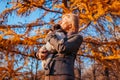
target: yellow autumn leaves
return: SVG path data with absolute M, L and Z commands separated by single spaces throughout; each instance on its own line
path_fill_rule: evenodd
M 64 12 L 65 13 L 69 13 L 75 11 L 73 10 L 77 10 L 80 12 L 78 13 L 80 17 L 80 23 L 83 24 L 81 23 L 86 23 L 86 21 L 91 21 L 96 22 L 99 18 L 108 15 L 106 14 L 120 15 L 120 1 L 118 0 L 110 0 L 112 1 L 106 0 L 91 0 L 93 1 L 89 0 L 70 0 L 69 2 L 70 4 L 67 9 L 62 3 L 58 8 L 62 8 Z M 113 21 L 110 19 L 111 18 L 107 16 L 106 18 L 108 19 L 108 17 L 110 21 Z
M 16 9 L 17 9 L 17 13 L 18 15 L 25 14 L 27 12 L 36 10 L 36 7 L 40 7 L 44 4 L 45 0 L 24 0 L 22 1 L 18 1 L 17 3 L 13 1 L 14 2 L 12 2 L 14 6 L 12 7 Z

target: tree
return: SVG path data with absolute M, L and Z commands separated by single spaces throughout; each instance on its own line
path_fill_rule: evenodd
M 29 68 L 30 59 L 34 59 L 34 55 L 40 47 L 44 44 L 44 40 L 43 39 L 46 35 L 48 31 L 41 28 L 45 28 L 45 25 L 49 27 L 56 23 L 60 20 L 62 15 L 68 13 L 72 12 L 77 14 L 75 15 L 79 15 L 79 26 L 80 26 L 79 30 L 80 34 L 84 37 L 84 40 L 82 46 L 79 51 L 78 56 L 86 57 L 91 59 L 98 63 L 102 64 L 103 66 L 107 66 L 112 70 L 120 71 L 118 65 L 119 67 L 120 61 L 119 62 L 120 54 L 119 55 L 120 50 L 120 1 L 118 0 L 67 0 L 11 0 L 5 1 L 1 0 L 0 4 L 4 4 L 7 3 L 5 8 L 0 14 L 0 54 L 1 58 L 0 67 L 0 73 L 3 79 L 7 74 L 10 78 L 18 80 L 17 76 L 16 78 L 17 73 L 24 71 L 25 67 Z M 8 24 L 8 23 L 10 19 L 8 18 L 12 15 L 20 17 L 27 17 L 31 15 L 32 13 L 36 11 L 43 13 L 35 20 L 35 21 L 27 23 L 23 22 L 24 23 L 14 24 Z M 48 16 L 52 14 L 53 15 L 52 17 Z M 40 64 L 40 62 L 38 63 L 34 63 L 36 64 Z M 47 17 L 47 21 L 46 19 L 45 17 Z M 10 74 L 14 72 L 14 74 Z M 36 73 L 38 70 L 37 68 Z M 28 72 L 30 72 L 29 69 Z M 20 62 L 21 59 L 21 64 Z M 4 73 L 7 72 L 6 74 Z

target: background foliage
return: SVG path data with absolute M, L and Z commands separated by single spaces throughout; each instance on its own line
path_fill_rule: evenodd
M 0 14 L 0 80 L 7 80 L 5 79 L 12 80 L 44 80 L 44 71 L 42 71 L 41 66 L 41 61 L 36 59 L 34 55 L 38 50 L 44 43 L 44 40 L 43 40 L 47 33 L 49 28 L 54 24 L 58 22 L 63 14 L 72 12 L 79 16 L 80 23 L 79 24 L 79 32 L 84 38 L 83 44 L 81 46 L 77 55 L 75 66 L 76 80 L 119 80 L 120 72 L 120 59 L 119 61 L 120 55 L 120 0 L 1 0 L 0 3 L 1 5 L 5 4 L 5 8 L 4 9 L 2 5 L 0 8 L 1 9 Z M 26 21 L 24 20 L 20 22 L 16 23 L 17 19 L 26 19 Z M 11 17 L 15 19 L 15 21 L 10 22 Z M 39 14 L 39 16 L 36 15 L 37 11 Z M 32 16 L 32 18 L 28 17 Z M 30 20 L 33 19 L 34 17 L 34 20 Z M 34 14 L 33 16 L 31 15 Z

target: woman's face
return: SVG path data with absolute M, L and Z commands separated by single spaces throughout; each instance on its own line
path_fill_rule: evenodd
M 76 32 L 76 30 L 74 26 L 72 26 L 72 24 L 66 20 L 62 20 L 61 25 L 62 29 L 66 32 Z
M 71 27 L 72 29 L 72 24 L 69 23 L 67 19 L 68 18 L 63 18 L 60 25 L 61 25 L 62 29 L 67 32 L 70 31 Z

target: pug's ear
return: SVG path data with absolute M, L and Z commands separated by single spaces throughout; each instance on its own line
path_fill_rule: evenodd
M 40 60 L 39 55 L 39 53 L 35 53 L 34 56 L 36 58 Z
M 34 57 L 37 58 L 37 53 L 36 54 L 35 52 Z

